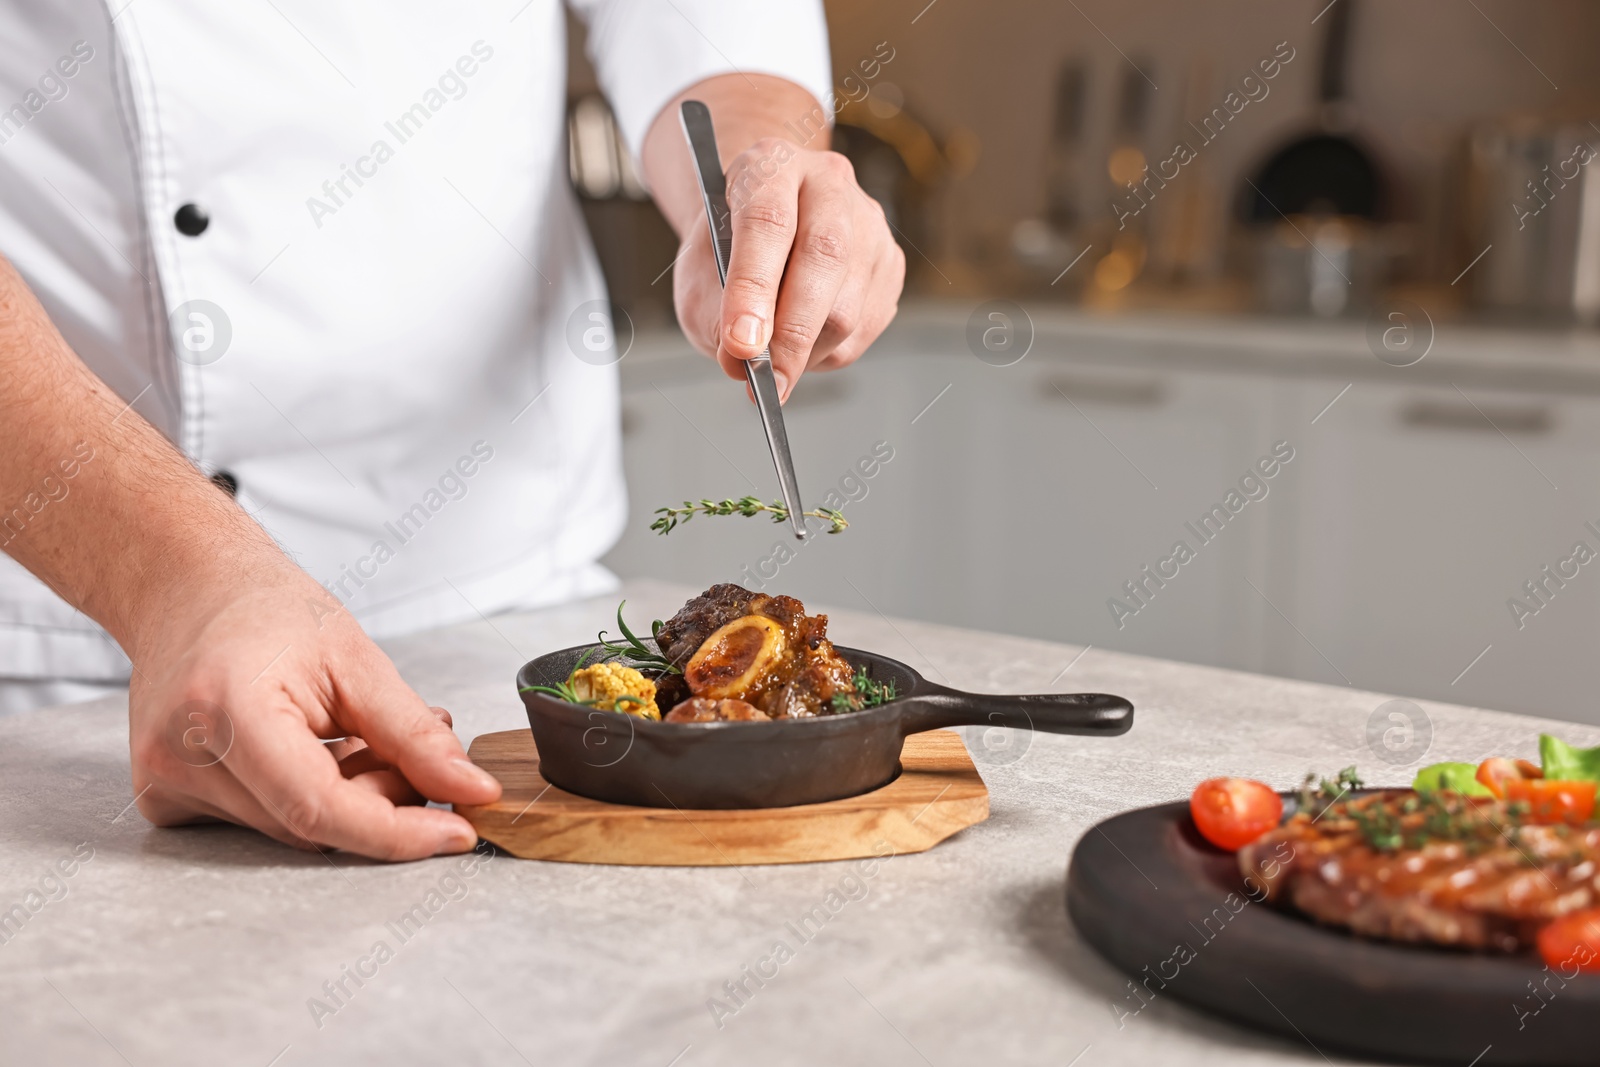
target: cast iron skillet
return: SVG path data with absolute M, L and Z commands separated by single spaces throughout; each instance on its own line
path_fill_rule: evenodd
M 1132 726 L 1133 706 L 1121 697 L 1098 694 L 993 695 L 965 693 L 930 682 L 906 664 L 875 654 L 841 647 L 836 650 L 855 667 L 865 667 L 874 681 L 893 681 L 900 696 L 893 702 L 861 711 L 811 719 L 747 723 L 666 723 L 574 705 L 542 693 L 522 691 L 544 779 L 568 792 L 611 803 L 690 809 L 770 808 L 815 803 L 856 795 L 882 786 L 898 776 L 902 741 L 907 734 L 960 725 L 989 725 L 1054 733 L 1113 736 L 1127 732 Z M 525 664 L 517 676 L 518 688 L 564 682 L 580 656 L 599 647 L 587 644 L 548 654 Z

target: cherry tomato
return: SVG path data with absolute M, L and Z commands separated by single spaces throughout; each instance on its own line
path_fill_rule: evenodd
M 1574 968 L 1584 971 L 1600 971 L 1600 909 L 1589 909 L 1573 913 L 1553 921 L 1540 930 L 1537 936 L 1537 945 L 1540 955 L 1548 966 L 1564 974 Z
M 1237 778 L 1217 778 L 1201 782 L 1190 798 L 1191 814 L 1199 831 L 1208 841 L 1226 850 L 1235 851 L 1279 825 L 1283 811 L 1283 802 L 1277 792 L 1259 781 Z
M 1494 757 L 1485 760 L 1480 764 L 1476 776 L 1477 780 L 1485 786 L 1498 798 L 1505 798 L 1504 783 L 1514 780 L 1542 778 L 1543 774 L 1539 767 L 1525 760 Z
M 1590 781 L 1568 781 L 1541 779 L 1512 779 L 1503 783 L 1507 802 L 1519 802 L 1528 805 L 1530 820 L 1539 823 L 1579 823 L 1588 821 L 1595 808 L 1597 783 Z

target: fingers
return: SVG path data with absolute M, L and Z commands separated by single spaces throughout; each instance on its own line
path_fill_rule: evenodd
M 395 769 L 380 759 L 372 749 L 363 744 L 360 748 L 345 756 L 338 758 L 338 765 L 341 776 L 355 784 L 371 790 L 397 804 L 423 804 L 427 800 Z
M 844 367 L 858 359 L 881 335 L 895 317 L 905 272 L 905 258 L 899 247 L 890 241 L 888 255 L 881 261 L 866 289 L 868 295 L 861 301 L 862 310 L 858 325 L 852 333 L 830 348 L 825 348 L 821 342 L 813 349 L 808 370 L 827 371 Z
M 343 766 L 347 758 L 359 752 L 368 751 L 366 743 L 358 737 L 348 736 L 326 742 L 325 746 L 330 753 Z
M 352 775 L 345 772 L 344 777 L 354 786 L 370 791 L 397 806 L 410 806 L 426 804 L 426 799 L 397 771 L 385 768 Z
M 835 343 L 854 332 L 873 263 L 863 260 L 861 248 L 855 246 L 851 195 L 835 173 L 829 180 L 809 180 L 801 186 L 798 199 L 799 217 L 795 237 L 776 306 L 776 325 L 770 344 L 774 372 L 779 377 L 780 395 L 786 395 L 805 369 L 825 326 L 830 325 Z M 853 267 L 856 276 L 840 301 Z M 850 168 L 841 156 L 830 154 L 827 158 L 840 160 L 844 169 Z M 826 164 L 837 171 L 839 165 Z
M 484 805 L 498 798 L 501 790 L 497 780 L 470 762 L 450 727 L 404 683 L 387 659 L 371 657 L 356 671 L 348 671 L 337 681 L 336 708 L 332 709 L 342 724 L 365 741 L 378 758 L 398 769 L 419 792 L 435 801 Z
M 449 712 L 428 706 L 402 680 L 388 659 L 349 621 L 313 631 L 296 594 L 269 590 L 228 603 L 208 624 L 205 645 L 185 640 L 178 649 L 153 648 L 146 673 L 166 681 L 134 688 L 129 705 L 130 762 L 139 810 L 159 826 L 218 818 L 248 826 L 295 847 L 343 849 L 380 859 L 405 860 L 474 848 L 478 836 L 469 822 L 453 812 L 419 805 L 424 799 L 487 804 L 500 795 L 499 782 L 469 763 L 452 730 Z M 250 668 L 235 668 L 285 646 L 305 650 L 299 656 L 279 656 L 273 685 L 256 686 Z
M 851 338 L 860 332 L 864 317 L 867 313 L 866 304 L 873 287 L 874 273 L 853 272 L 847 275 L 823 321 L 822 327 L 811 346 L 804 365 L 804 370 L 813 370 Z M 780 309 L 784 297 L 780 296 Z
M 376 756 L 362 738 L 352 735 L 326 742 L 326 748 L 339 763 L 342 772 L 347 779 L 357 774 L 388 765 Z M 432 705 L 429 709 L 445 726 L 453 726 L 453 719 L 448 710 Z M 364 754 L 357 759 L 358 754 Z
M 234 716 L 236 735 L 226 755 L 218 762 L 198 767 L 167 759 L 157 768 L 162 780 L 139 795 L 139 809 L 156 825 L 178 825 L 214 818 L 252 827 L 283 843 L 302 849 L 339 848 L 382 860 L 408 860 L 471 849 L 477 842 L 477 832 L 458 814 L 418 806 L 424 799 L 404 776 L 384 763 L 372 747 L 359 747 L 341 762 L 335 760 L 331 747 L 318 740 L 295 709 L 259 708 L 251 714 Z
M 221 774 L 209 780 L 206 791 L 234 818 L 247 822 L 281 840 L 292 834 L 292 843 L 343 849 L 382 860 L 408 860 L 472 849 L 478 837 L 474 829 L 459 815 L 427 807 L 397 807 L 391 794 L 401 796 L 398 783 L 375 771 L 347 781 L 329 752 L 288 713 L 268 713 L 242 724 L 236 743 L 222 763 L 203 770 L 228 773 L 237 783 L 230 783 Z M 265 815 L 264 823 L 249 817 L 255 813 L 234 791 L 234 784 L 245 788 Z
M 769 176 L 762 169 L 763 162 L 771 160 L 779 142 L 762 140 L 740 155 L 729 169 L 729 187 L 739 192 L 731 201 L 732 250 L 722 299 L 718 335 L 720 351 L 735 359 L 746 360 L 758 356 L 770 342 L 779 288 L 796 234 L 799 167 L 776 166 Z
M 341 754 L 336 750 L 341 743 L 337 742 L 326 745 L 326 750 L 335 757 L 342 776 L 348 779 L 377 770 L 393 770 L 392 766 L 382 759 L 368 746 L 358 739 L 348 739 L 355 747 L 350 751 Z
M 770 173 L 759 168 L 771 154 L 762 144 L 741 155 L 729 172 L 730 185 L 742 191 L 733 208 L 733 261 L 719 311 L 717 357 L 726 374 L 743 377 L 743 363 L 769 346 L 781 396 L 786 398 L 805 369 L 839 367 L 856 359 L 892 320 L 904 278 L 904 257 L 891 237 L 883 211 L 857 185 L 851 165 L 843 156 L 830 152 L 808 152 Z M 686 302 L 693 320 L 698 318 L 694 300 Z M 746 179 L 754 172 L 762 177 L 753 183 Z
M 191 777 L 191 792 L 182 795 L 154 785 L 141 793 L 137 802 L 141 812 L 153 825 L 171 827 L 213 822 L 225 822 L 254 829 L 284 844 L 304 850 L 316 849 L 316 844 L 294 833 L 233 775 L 220 764 L 198 770 Z
M 697 226 L 686 237 L 672 268 L 673 297 L 680 324 L 688 340 L 704 354 L 720 360 L 725 371 L 734 370 L 742 377 L 742 361 L 720 352 L 719 339 L 723 293 L 723 287 L 716 268 L 709 234 L 704 226 Z

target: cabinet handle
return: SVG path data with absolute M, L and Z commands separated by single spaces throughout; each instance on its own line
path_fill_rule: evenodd
M 1039 394 L 1044 398 L 1059 402 L 1065 398 L 1073 402 L 1128 407 L 1155 407 L 1164 403 L 1168 392 L 1166 383 L 1160 379 L 1120 379 L 1057 374 L 1042 377 L 1038 383 Z
M 1542 435 L 1551 431 L 1555 420 L 1548 406 L 1471 405 L 1445 401 L 1419 400 L 1408 404 L 1401 413 L 1401 421 L 1405 426 L 1420 429 L 1491 432 L 1499 431 L 1507 434 Z

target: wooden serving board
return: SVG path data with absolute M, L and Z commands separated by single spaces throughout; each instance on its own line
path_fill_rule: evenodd
M 828 861 L 924 851 L 955 833 L 988 818 L 988 793 L 959 735 L 946 729 L 907 736 L 902 754 L 902 773 L 895 781 L 873 792 L 830 802 L 784 808 L 688 811 L 612 804 L 580 797 L 550 785 L 539 775 L 538 754 L 530 731 L 524 729 L 481 735 L 470 744 L 469 757 L 503 783 L 503 797 L 492 805 L 455 807 L 476 828 L 480 836 L 519 858 L 581 863 L 659 866 L 723 866 Z

